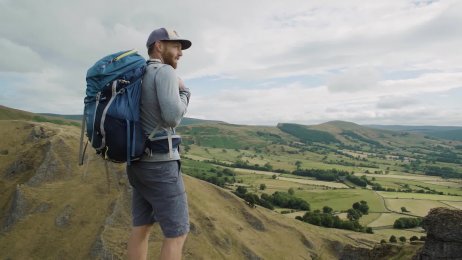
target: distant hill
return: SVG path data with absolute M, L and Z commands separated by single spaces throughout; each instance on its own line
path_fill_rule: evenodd
M 26 120 L 38 122 L 48 122 L 60 125 L 69 125 L 80 126 L 79 122 L 73 119 L 69 119 L 64 117 L 51 116 L 51 114 L 38 114 L 11 108 L 0 105 L 0 120 Z
M 37 113 L 40 115 L 48 116 L 53 117 L 57 117 L 66 119 L 71 120 L 75 120 L 80 122 L 82 119 L 82 115 L 65 115 L 49 113 Z
M 209 123 L 226 123 L 221 121 L 207 120 L 198 119 L 185 117 L 186 118 L 183 118 L 180 125 L 184 125 L 183 126 L 187 125 L 191 125 Z M 82 119 L 82 115 L 66 115 L 47 113 L 39 113 L 39 115 L 49 116 L 52 117 L 56 117 L 71 120 L 75 120 L 80 122 Z
M 395 125 L 365 125 L 368 127 L 378 129 L 382 129 L 394 131 L 414 133 L 417 133 L 425 135 L 442 139 L 453 140 L 458 140 L 462 141 L 462 127 L 456 126 L 417 126 Z

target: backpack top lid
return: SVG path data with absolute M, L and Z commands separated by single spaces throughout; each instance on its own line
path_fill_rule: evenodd
M 99 92 L 109 83 L 117 79 L 123 78 L 124 74 L 138 69 L 140 72 L 134 74 L 138 75 L 143 72 L 146 65 L 146 60 L 134 50 L 123 51 L 112 54 L 105 57 L 96 62 L 87 72 L 86 79 L 87 85 L 85 103 L 95 101 L 95 95 Z

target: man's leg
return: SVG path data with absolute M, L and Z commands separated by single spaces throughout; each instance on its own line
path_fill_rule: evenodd
M 187 234 L 185 234 L 178 237 L 172 238 L 166 238 L 164 239 L 161 251 L 160 259 L 163 260 L 180 260 L 182 256 L 182 249 L 187 236 Z
M 131 234 L 128 243 L 128 260 L 146 260 L 147 258 L 148 246 L 148 242 L 151 229 L 152 225 L 144 225 L 142 226 L 136 226 L 132 227 Z

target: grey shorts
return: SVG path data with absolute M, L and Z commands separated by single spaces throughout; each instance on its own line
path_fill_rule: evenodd
M 132 205 L 133 226 L 149 225 L 158 222 L 165 237 L 171 238 L 180 236 L 189 232 L 189 218 L 187 198 L 180 169 L 180 161 L 168 161 L 164 162 L 133 162 L 127 169 L 128 178 L 130 183 L 133 188 Z

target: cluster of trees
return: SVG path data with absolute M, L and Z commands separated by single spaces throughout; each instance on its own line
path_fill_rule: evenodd
M 445 150 L 439 153 L 434 153 L 427 155 L 430 157 L 434 158 L 434 160 L 441 162 L 451 163 L 455 163 L 458 164 L 462 163 L 462 159 L 457 156 L 457 154 L 449 150 Z
M 352 208 L 348 210 L 348 220 L 342 220 L 337 216 L 333 214 L 333 209 L 327 206 L 323 206 L 323 211 L 317 210 L 310 212 L 305 213 L 303 217 L 297 216 L 296 219 L 315 225 L 330 228 L 334 228 L 351 230 L 359 232 L 373 233 L 372 228 L 368 227 L 364 227 L 359 224 L 358 220 L 363 214 L 367 214 L 369 209 L 366 201 L 361 201 L 353 204 Z
M 350 209 L 347 210 L 347 218 L 351 221 L 356 221 L 364 215 L 367 215 L 369 210 L 369 207 L 366 201 L 362 200 L 359 202 L 355 202 Z
M 272 142 L 274 144 L 286 144 L 287 142 L 280 136 L 279 135 L 268 132 L 257 131 L 256 134 L 261 137 Z
M 426 166 L 424 170 L 424 173 L 427 175 L 435 176 L 439 176 L 443 178 L 462 178 L 462 173 L 461 173 L 457 171 L 453 168 L 449 167 L 427 166 Z
M 416 241 L 424 241 L 426 240 L 426 236 L 421 236 L 420 238 L 416 236 L 413 236 L 409 239 L 411 242 Z M 393 235 L 391 235 L 389 239 L 389 242 L 392 243 L 397 243 L 398 241 L 397 237 Z M 402 236 L 398 238 L 400 239 L 399 240 L 404 243 L 407 240 L 406 237 Z M 383 239 L 379 242 L 382 244 L 388 243 Z
M 188 174 L 194 177 L 208 182 L 221 187 L 224 187 L 226 183 L 231 184 L 236 182 L 235 173 L 233 170 L 227 168 L 221 169 L 222 168 L 215 169 L 217 168 L 213 168 L 208 171 L 202 171 L 198 172 L 194 171 L 189 171 Z
M 393 227 L 397 229 L 401 229 L 414 228 L 422 225 L 422 219 L 420 218 L 413 218 L 407 217 L 403 217 L 395 220 Z
M 281 192 L 277 191 L 270 195 L 263 193 L 260 197 L 254 193 L 248 192 L 246 187 L 240 185 L 235 192 L 236 195 L 244 199 L 250 206 L 259 205 L 269 209 L 274 209 L 274 206 L 299 210 L 303 210 L 310 211 L 310 204 L 304 200 L 296 197 L 295 198 L 293 188 L 291 193 L 290 189 L 289 192 Z
M 277 127 L 282 131 L 292 135 L 302 140 L 306 143 L 314 142 L 323 143 L 341 143 L 336 139 L 334 135 L 324 131 L 309 129 L 302 125 L 294 124 L 278 124 Z
M 354 140 L 355 139 L 359 141 L 367 143 L 378 148 L 383 148 L 383 146 L 380 142 L 367 138 L 364 137 L 352 131 L 346 130 L 345 130 L 340 134 L 346 137 L 349 137 Z
M 204 162 L 210 163 L 223 166 L 237 168 L 266 171 L 273 171 L 273 166 L 269 163 L 264 164 L 266 165 L 253 164 L 253 165 L 248 163 L 248 162 L 239 159 L 234 163 L 227 163 L 216 160 L 205 160 Z M 281 171 L 286 172 L 283 170 L 278 170 Z
M 350 175 L 346 176 L 346 179 L 354 184 L 359 186 L 361 187 L 365 187 L 369 184 L 373 184 L 372 183 L 368 181 L 365 175 L 358 177 L 354 175 Z
M 293 170 L 292 174 L 300 176 L 313 177 L 317 179 L 317 180 L 330 181 L 337 181 L 341 180 L 341 177 L 348 176 L 349 176 L 350 173 L 348 171 L 344 171 L 335 169 L 326 170 L 318 169 L 299 169 L 294 171 Z
M 402 189 L 388 188 L 383 187 L 380 183 L 372 183 L 371 185 L 373 190 L 381 191 L 394 192 L 416 193 L 434 194 L 443 195 L 444 195 L 444 192 L 434 190 L 427 187 L 418 186 L 422 188 L 423 189 L 412 189 L 408 186 L 406 186 Z

